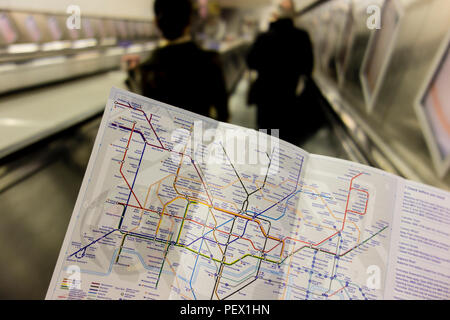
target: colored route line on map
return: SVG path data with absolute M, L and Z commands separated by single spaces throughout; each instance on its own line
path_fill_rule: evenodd
M 175 151 L 168 149 L 163 146 L 162 147 L 156 146 L 148 142 L 147 140 L 141 132 L 133 128 L 129 128 L 124 126 L 115 124 L 113 122 L 112 127 L 118 127 L 124 130 L 132 131 L 129 140 L 131 139 L 133 132 L 139 133 L 144 140 L 144 142 L 152 147 L 161 148 L 164 150 L 177 153 L 183 157 L 185 156 L 188 157 L 196 170 L 199 177 L 202 183 L 210 201 L 210 204 L 201 203 L 207 205 L 216 210 L 233 215 L 248 221 L 252 221 L 256 222 L 259 226 L 264 236 L 277 241 L 282 241 L 280 239 L 268 236 L 264 230 L 259 220 L 255 219 L 255 218 L 274 207 L 283 201 L 288 197 L 292 195 L 292 193 L 288 195 L 274 204 L 259 213 L 255 214 L 252 218 L 244 215 L 220 208 L 216 207 L 212 205 L 213 202 L 207 191 L 204 181 L 198 170 L 194 160 L 190 156 L 185 154 L 181 152 Z M 128 182 L 127 183 L 128 187 L 139 205 L 139 209 L 152 212 L 154 210 L 143 208 L 133 191 Z M 138 110 L 144 113 L 146 119 L 149 119 L 142 110 L 133 108 L 131 106 L 127 106 L 123 104 L 117 103 L 117 104 L 131 108 L 134 110 Z M 193 241 L 194 242 L 203 238 L 199 236 L 199 238 Z M 152 130 L 156 135 L 156 133 L 152 126 Z M 259 188 L 254 191 L 258 191 L 263 188 Z M 300 168 L 298 177 L 300 176 Z M 155 136 L 159 139 L 157 140 L 160 141 L 159 137 Z M 252 195 L 250 194 L 246 191 L 248 195 Z M 162 212 L 156 212 L 160 214 Z M 148 123 L 151 125 L 151 122 Z
M 364 173 L 359 173 L 351 178 L 348 193 L 345 211 L 341 229 L 317 243 L 307 242 L 289 237 L 282 239 L 275 238 L 266 233 L 261 223 L 257 218 L 270 209 L 291 197 L 297 192 L 298 182 L 302 166 L 300 168 L 297 179 L 296 189 L 292 192 L 264 210 L 258 213 L 254 212 L 252 216 L 242 215 L 248 211 L 243 207 L 248 205 L 249 196 L 263 189 L 267 178 L 267 173 L 262 186 L 249 193 L 238 173 L 228 157 L 224 148 L 222 148 L 244 190 L 247 196 L 239 213 L 234 212 L 220 208 L 214 206 L 206 184 L 196 165 L 194 160 L 183 152 L 174 151 L 164 147 L 151 122 L 153 114 L 149 118 L 143 110 L 127 105 L 115 101 L 115 104 L 140 112 L 143 114 L 160 146 L 148 142 L 143 133 L 135 128 L 136 122 L 133 122 L 132 129 L 112 122 L 110 126 L 130 131 L 130 133 L 119 170 L 130 191 L 127 203 L 117 203 L 125 207 L 124 208 L 118 228 L 112 230 L 73 253 L 69 257 L 74 256 L 78 258 L 84 257 L 87 248 L 113 233 L 113 232 L 118 231 L 124 234 L 121 245 L 122 248 L 126 235 L 135 236 L 150 240 L 161 242 L 166 244 L 165 259 L 170 245 L 181 247 L 193 252 L 197 255 L 196 264 L 199 256 L 205 257 L 221 264 L 220 275 L 224 265 L 232 265 L 241 260 L 247 257 L 252 257 L 262 261 L 266 261 L 278 264 L 282 264 L 285 260 L 301 250 L 307 248 L 326 253 L 341 257 L 363 244 L 388 227 L 386 226 L 380 230 L 368 239 L 360 243 L 343 254 L 339 254 L 327 251 L 318 247 L 327 240 L 332 238 L 344 230 L 348 212 L 364 215 L 367 210 L 367 205 L 369 198 L 369 193 L 364 189 L 353 188 L 353 181 Z M 196 171 L 209 201 L 209 203 L 202 202 L 197 199 L 191 201 L 187 195 L 176 197 L 165 204 L 162 211 L 148 209 L 143 206 L 134 192 L 134 185 L 145 150 L 145 145 L 170 152 L 174 152 L 178 154 L 182 157 L 188 157 Z M 144 212 L 152 212 L 160 215 L 160 220 L 158 226 L 158 230 L 163 216 L 169 216 L 169 217 L 182 220 L 181 226 L 177 237 L 175 241 L 171 240 L 159 239 L 156 237 L 158 232 L 152 237 L 140 234 L 130 231 L 121 230 L 121 226 L 127 207 L 129 207 L 142 210 L 141 218 Z M 136 171 L 133 183 L 130 185 L 122 171 L 123 167 L 131 140 L 134 133 L 137 133 L 144 140 L 144 147 Z M 232 262 L 225 262 L 226 247 L 234 241 L 239 239 L 249 241 L 253 248 L 257 251 L 262 252 L 261 256 L 246 254 Z M 244 237 L 248 222 L 256 222 L 258 225 L 267 243 L 267 239 L 278 241 L 276 245 L 270 249 L 265 250 L 256 248 L 252 240 Z M 206 205 L 208 209 L 215 221 L 215 228 L 191 219 L 186 219 L 186 213 L 190 203 Z M 181 230 L 185 221 L 196 223 L 210 230 L 197 239 L 188 244 L 183 244 L 179 243 Z M 192 250 L 189 246 L 201 239 L 202 244 L 204 239 L 217 244 L 223 255 L 221 260 L 217 259 L 212 256 L 208 256 L 198 251 Z M 367 194 L 365 208 L 363 213 L 349 209 L 350 194 L 352 190 Z M 182 198 L 188 201 L 183 217 L 176 216 L 164 212 L 166 206 L 171 202 L 180 198 Z M 217 229 L 221 226 L 232 221 L 234 222 L 237 218 L 241 218 L 246 220 L 245 227 L 241 235 L 233 234 L 232 227 L 229 232 Z M 282 256 L 284 245 L 286 239 L 288 239 L 307 244 L 299 249 L 294 250 L 283 259 Z M 223 212 L 231 215 L 234 217 L 217 227 L 217 222 L 211 209 Z M 266 254 L 282 243 L 282 248 L 280 255 L 280 261 L 267 258 Z M 216 231 L 224 234 L 228 234 L 229 238 L 226 244 L 219 243 L 215 235 Z M 128 203 L 132 194 L 138 205 L 137 207 Z M 175 176 L 174 184 L 174 188 L 178 194 L 180 194 L 175 188 L 175 182 L 178 176 L 182 161 L 180 161 L 180 165 Z M 206 234 L 213 232 L 215 240 L 206 238 Z M 215 288 L 215 292 L 218 298 L 217 292 L 218 282 L 221 276 L 217 276 Z M 225 245 L 225 252 L 220 248 Z M 341 288 L 333 294 L 345 289 Z M 230 237 L 234 238 L 230 243 Z M 267 171 L 269 171 L 270 162 Z
M 261 231 L 264 237 L 277 241 L 283 244 L 282 246 L 284 247 L 284 240 L 279 239 L 271 236 L 267 234 L 261 224 L 260 219 L 256 219 L 256 218 L 272 208 L 278 205 L 286 199 L 294 194 L 298 190 L 294 190 L 294 191 L 275 203 L 264 210 L 251 216 L 251 217 L 214 206 L 197 200 L 196 201 L 200 204 L 206 205 L 215 210 L 223 212 L 246 220 L 246 223 L 243 234 L 232 241 L 233 242 L 240 238 L 243 239 L 243 236 L 245 233 L 246 228 L 249 222 L 255 222 L 258 224 Z M 139 205 L 139 207 L 127 204 L 126 206 L 135 208 L 143 210 L 149 212 L 154 212 L 160 214 L 164 214 L 164 208 L 162 212 L 161 212 L 145 208 L 141 206 L 139 201 L 133 191 L 132 193 Z M 122 126 L 119 126 L 115 124 L 112 124 L 113 127 L 120 127 L 121 129 L 130 131 L 133 129 Z M 201 242 L 204 238 L 203 236 L 197 238 L 187 245 L 188 247 L 197 241 L 201 240 Z M 166 205 L 171 202 L 177 199 L 185 198 L 185 196 L 183 195 L 173 199 L 169 201 Z M 301 165 L 300 168 L 297 179 L 296 183 L 298 184 L 298 180 L 300 176 L 301 169 Z M 147 142 L 149 141 L 144 140 L 145 143 L 153 146 L 155 146 Z M 183 156 L 186 156 L 180 152 L 175 152 Z M 172 215 L 169 216 L 172 217 L 179 218 L 179 217 Z M 258 191 L 263 188 L 259 188 L 254 191 Z M 269 252 L 277 246 L 267 251 Z M 136 129 L 133 131 L 139 133 Z M 244 211 L 241 208 L 240 212 Z M 253 194 L 254 192 L 251 193 L 247 195 Z M 130 185 L 127 183 L 128 187 Z M 214 233 L 216 230 L 214 228 Z M 212 199 L 210 202 L 212 203 Z M 131 140 L 131 134 L 130 137 Z

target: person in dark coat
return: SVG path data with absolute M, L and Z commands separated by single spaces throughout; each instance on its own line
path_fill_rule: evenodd
M 134 69 L 130 70 L 130 78 L 138 82 L 137 87 L 142 95 L 160 101 L 206 116 L 215 115 L 215 118 L 221 121 L 228 121 L 228 97 L 223 73 L 217 52 L 203 50 L 191 39 L 190 30 L 192 11 L 192 3 L 188 0 L 155 0 L 154 8 L 156 23 L 165 39 L 166 43 L 154 51 L 148 59 Z
M 298 102 L 297 89 L 301 75 L 306 78 L 306 87 L 302 94 L 305 98 L 309 95 L 310 79 L 313 68 L 313 55 L 311 42 L 308 33 L 295 27 L 290 12 L 285 12 L 277 19 L 271 23 L 268 31 L 259 35 L 256 39 L 247 56 L 247 64 L 249 68 L 257 71 L 258 76 L 249 91 L 249 103 L 257 105 L 257 121 L 259 129 L 279 129 L 280 138 L 296 144 L 299 140 L 304 130 L 302 127 L 307 119 L 307 108 L 299 108 Z M 304 99 L 308 103 L 312 99 Z

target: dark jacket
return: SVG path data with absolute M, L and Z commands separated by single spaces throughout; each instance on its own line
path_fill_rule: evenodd
M 210 116 L 209 109 L 213 106 L 217 109 L 218 120 L 222 121 L 226 121 L 228 117 L 228 98 L 223 74 L 217 53 L 203 50 L 198 47 L 194 42 L 190 41 L 171 45 L 156 49 L 148 60 L 141 64 L 139 68 L 142 95 L 160 101 L 206 116 Z
M 315 97 L 313 88 L 315 84 L 311 80 L 311 75 L 313 68 L 313 55 L 311 42 L 308 33 L 295 27 L 291 19 L 281 19 L 271 24 L 268 31 L 258 36 L 249 52 L 247 59 L 248 68 L 258 71 L 258 77 L 250 89 L 248 103 L 257 105 L 257 120 L 259 129 L 279 129 L 280 138 L 296 144 L 303 134 L 301 132 L 308 127 L 307 121 L 311 121 L 310 115 L 314 110 L 308 106 L 316 104 L 313 100 Z M 297 89 L 301 75 L 306 77 L 305 88 L 299 98 L 297 95 Z
M 282 99 L 294 99 L 300 76 L 303 75 L 310 78 L 313 67 L 313 59 L 312 46 L 308 33 L 295 27 L 291 19 L 281 19 L 272 23 L 268 31 L 258 36 L 247 57 L 247 63 L 249 68 L 258 71 L 258 77 L 252 89 L 253 102 L 257 104 L 273 103 Z

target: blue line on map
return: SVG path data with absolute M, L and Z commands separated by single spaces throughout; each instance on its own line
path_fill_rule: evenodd
M 134 178 L 129 195 L 125 206 L 124 211 L 121 217 L 119 224 L 118 229 L 120 229 L 122 225 L 124 214 L 125 216 L 125 212 L 127 209 L 128 205 L 136 179 L 139 171 L 143 156 L 145 152 L 146 146 L 146 144 L 144 144 L 144 147 L 141 153 L 140 159 L 138 164 Z
M 99 238 L 93 241 L 87 245 L 78 250 L 72 254 L 67 258 L 69 258 L 75 255 L 79 252 L 83 251 L 83 253 L 81 257 L 77 257 L 77 258 L 81 258 L 84 257 L 86 249 L 90 246 L 94 244 L 100 240 L 106 237 L 110 234 L 114 232 L 114 231 L 118 231 L 120 229 L 113 229 L 113 230 L 105 234 Z
M 189 246 L 196 242 L 197 241 L 201 239 L 210 233 L 224 225 L 232 221 L 233 221 L 234 218 L 232 218 L 230 219 L 218 226 L 213 229 L 212 229 L 207 232 L 203 234 L 204 235 L 194 240 L 190 243 L 188 244 L 184 244 L 184 246 Z
M 302 170 L 303 160 L 303 156 L 300 165 L 300 166 L 297 177 L 295 190 L 276 203 L 262 211 L 262 212 L 253 215 L 253 219 L 257 218 L 260 215 L 269 210 L 275 206 L 282 202 L 287 198 L 289 197 L 288 201 L 294 194 L 295 194 L 298 186 L 299 178 Z M 245 224 L 244 229 L 241 236 L 238 238 L 233 239 L 229 244 L 230 244 L 244 236 L 249 220 L 247 220 Z M 287 205 L 287 201 L 286 204 L 285 209 L 286 211 Z M 281 217 L 277 218 L 280 219 Z M 245 211 L 248 212 L 250 211 Z

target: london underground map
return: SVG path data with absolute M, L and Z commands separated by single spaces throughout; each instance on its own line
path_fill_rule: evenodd
M 400 214 L 409 214 L 405 188 L 413 189 L 408 182 L 380 170 L 346 161 L 310 154 L 271 135 L 219 122 L 115 88 L 111 92 L 87 170 L 47 295 L 47 299 L 184 299 L 188 300 L 257 299 L 376 299 L 401 297 L 397 287 L 386 289 L 386 277 L 394 277 L 393 283 L 400 282 L 398 263 L 405 252 L 391 242 L 401 243 Z M 448 216 L 449 194 L 436 189 L 426 189 L 442 206 L 444 214 Z M 448 272 L 440 262 L 436 267 L 445 279 Z M 448 297 L 448 281 L 442 280 L 447 288 L 438 294 Z M 444 257 L 448 252 L 433 245 Z

